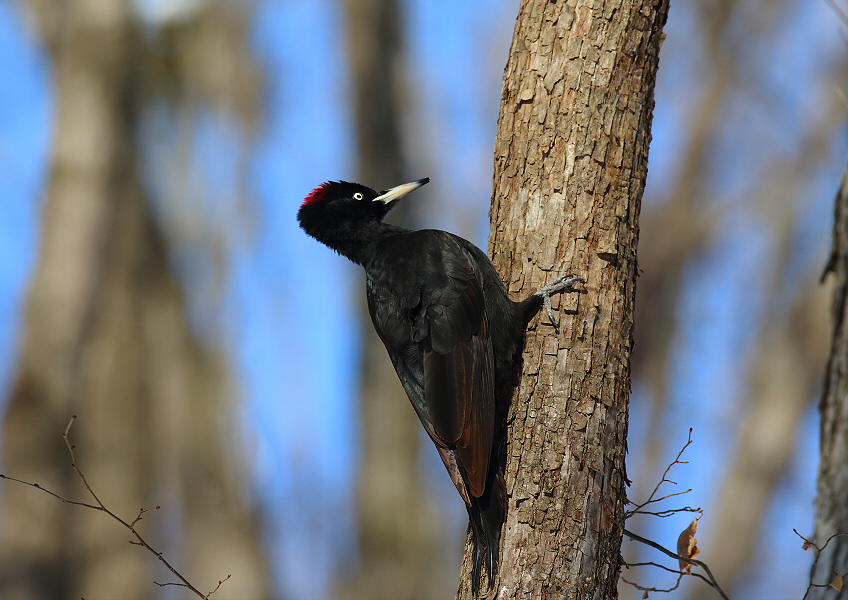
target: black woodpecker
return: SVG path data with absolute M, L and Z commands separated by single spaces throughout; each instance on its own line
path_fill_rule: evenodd
M 526 326 L 544 303 L 554 324 L 548 296 L 571 288 L 583 278 L 566 275 L 519 302 L 511 301 L 502 280 L 486 254 L 464 238 L 439 230 L 409 230 L 382 221 L 398 200 L 430 181 L 426 178 L 379 192 L 360 184 L 342 181 L 323 183 L 308 195 L 297 213 L 300 226 L 309 235 L 365 269 L 368 308 L 376 331 L 384 344 L 400 380 L 420 420 L 435 446 L 468 510 L 474 550 L 472 585 L 475 595 L 480 586 L 481 570 L 485 563 L 490 590 L 497 570 L 501 529 L 505 520 L 507 501 L 503 477 L 504 423 L 508 402 L 517 379 Z

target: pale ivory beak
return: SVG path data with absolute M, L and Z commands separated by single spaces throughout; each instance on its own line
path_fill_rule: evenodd
M 429 178 L 425 178 L 399 185 L 384 191 L 377 197 L 372 200 L 375 202 L 380 202 L 386 204 L 392 203 L 421 187 L 429 182 Z

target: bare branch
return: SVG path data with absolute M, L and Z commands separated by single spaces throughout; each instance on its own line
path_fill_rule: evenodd
M 647 562 L 631 563 L 624 562 L 623 565 L 628 568 L 634 567 L 645 566 L 651 566 L 656 567 L 674 574 L 682 576 L 685 574 L 678 569 L 674 569 L 661 564 L 650 561 Z M 671 590 L 647 590 L 650 591 L 673 591 Z
M 622 576 L 621 580 L 637 589 L 641 591 L 648 592 L 668 593 L 677 589 L 684 575 L 684 573 L 678 570 L 671 569 L 657 563 L 650 562 L 642 563 L 625 564 L 628 568 L 638 566 L 655 566 L 679 575 L 675 583 L 672 587 L 666 588 L 649 587 L 643 586 L 627 579 Z
M 29 486 L 44 492 L 67 504 L 75 505 L 100 511 L 104 510 L 102 507 L 67 499 L 54 492 L 50 491 L 39 484 L 26 481 L 11 477 L 4 474 L 0 474 L 0 479 L 16 482 L 25 485 Z
M 208 598 L 214 594 L 220 588 L 223 583 L 231 578 L 231 574 L 228 574 L 224 579 L 220 580 L 219 580 L 217 585 L 212 591 L 207 594 L 206 599 L 208 600 Z
M 675 569 L 670 568 L 655 562 L 631 563 L 624 563 L 626 567 L 645 566 L 653 566 L 678 575 L 677 580 L 673 586 L 669 588 L 645 587 L 621 577 L 622 581 L 646 593 L 651 592 L 670 592 L 676 590 L 679 586 L 683 576 L 688 575 L 699 578 L 715 589 L 724 600 L 729 600 L 726 595 L 716 581 L 706 563 L 692 558 L 684 557 L 667 549 L 653 541 L 624 529 L 624 534 L 634 540 L 652 547 L 679 561 L 678 565 L 693 565 L 701 567 L 707 575 L 706 577 L 697 572 L 693 573 L 690 567 Z M 631 503 L 635 507 L 625 513 L 625 519 L 637 514 L 651 515 L 664 518 L 682 512 L 691 512 L 703 515 L 703 509 L 687 506 L 680 508 L 657 510 L 644 510 L 646 506 L 689 493 L 692 489 L 656 497 L 663 483 L 678 484 L 668 477 L 671 470 L 675 465 L 689 463 L 681 459 L 685 451 L 692 443 L 692 429 L 690 427 L 687 440 L 674 459 L 666 468 L 661 478 L 649 496 L 647 500 L 639 504 Z
M 658 563 L 649 561 L 640 563 L 624 563 L 625 567 L 650 566 L 656 567 L 674 574 L 678 575 L 675 585 L 669 588 L 646 587 L 621 577 L 622 581 L 642 591 L 649 592 L 667 593 L 677 589 L 684 575 L 689 575 L 702 580 L 708 585 L 712 585 L 708 579 L 699 573 L 685 572 L 678 569 L 673 569 Z
M 703 510 L 700 508 L 695 508 L 687 506 L 686 507 L 656 511 L 635 510 L 630 514 L 640 514 L 651 515 L 663 518 L 669 517 L 674 514 L 685 512 L 696 513 L 703 515 Z
M 635 514 L 653 514 L 664 517 L 679 512 L 702 512 L 701 509 L 691 509 L 688 507 L 684 509 L 676 509 L 654 513 L 641 510 L 650 504 L 657 503 L 669 498 L 689 493 L 691 489 L 681 492 L 672 493 L 659 498 L 655 498 L 661 486 L 665 483 L 678 484 L 672 480 L 668 479 L 668 475 L 670 471 L 675 465 L 682 464 L 688 464 L 688 461 L 682 461 L 681 458 L 685 451 L 692 443 L 692 436 L 693 428 L 689 428 L 687 441 L 683 446 L 674 460 L 666 468 L 660 480 L 651 493 L 646 501 L 640 504 L 634 504 L 635 508 L 625 512 L 625 520 Z
M 160 510 L 161 506 L 157 506 L 152 509 L 147 509 L 141 508 L 138 515 L 132 522 L 130 525 L 134 526 L 137 523 L 142 520 L 144 513 Z
M 228 580 L 231 575 L 219 581 L 215 589 L 205 595 L 194 586 L 174 567 L 164 558 L 163 554 L 155 549 L 140 535 L 135 526 L 142 518 L 145 513 L 161 509 L 157 506 L 151 509 L 141 508 L 138 514 L 131 523 L 126 521 L 107 508 L 99 498 L 90 485 L 77 463 L 74 450 L 75 446 L 70 443 L 69 435 L 71 428 L 77 417 L 73 414 L 62 436 L 71 457 L 71 466 L 96 504 L 92 504 L 71 500 L 45 488 L 38 484 L 0 474 L 0 479 L 11 481 L 32 487 L 46 493 L 64 503 L 91 509 L 104 513 L 130 531 L 137 541 L 130 540 L 130 544 L 144 547 L 160 561 L 180 581 L 162 584 L 153 582 L 161 587 L 168 586 L 176 586 L 186 588 L 202 599 L 206 600 L 220 588 L 224 581 Z
M 700 560 L 684 557 L 672 551 L 653 541 L 631 532 L 625 529 L 623 533 L 633 540 L 649 546 L 657 550 L 678 561 L 698 566 L 703 569 L 706 574 L 706 578 L 695 573 L 688 573 L 694 576 L 699 577 L 716 590 L 717 593 L 725 600 L 730 600 L 715 579 L 706 563 Z M 677 571 L 682 575 L 686 574 L 681 571 Z
M 825 584 L 819 584 L 813 583 L 813 575 L 821 554 L 827 547 L 834 538 L 848 535 L 848 532 L 837 533 L 830 536 L 822 546 L 818 546 L 815 542 L 805 537 L 793 528 L 793 532 L 801 538 L 804 542 L 803 549 L 807 550 L 811 548 L 814 550 L 815 556 L 810 572 L 810 576 L 809 583 L 802 600 L 805 600 L 813 588 L 817 588 L 832 587 L 832 581 Z M 837 575 L 846 575 L 844 574 L 834 573 Z
M 231 574 L 229 574 L 223 579 L 218 581 L 217 586 L 213 590 L 203 597 L 203 598 L 207 600 L 220 588 L 223 583 L 231 578 Z M 171 586 L 180 587 L 186 587 L 185 584 L 176 582 L 169 582 L 161 583 L 154 580 L 153 583 L 160 587 L 167 587 Z

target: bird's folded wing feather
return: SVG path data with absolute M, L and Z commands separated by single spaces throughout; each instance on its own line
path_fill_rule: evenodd
M 400 379 L 430 437 L 441 448 L 455 449 L 471 494 L 480 497 L 485 489 L 494 428 L 494 362 L 482 289 L 483 284 L 468 251 L 449 234 L 443 232 L 423 231 L 420 240 L 407 240 L 402 247 L 415 247 L 414 258 L 394 261 L 387 258 L 379 273 L 391 280 L 396 278 L 404 285 L 394 285 L 394 281 L 368 282 L 369 309 L 376 329 L 388 350 Z M 389 251 L 384 254 L 393 259 L 404 259 L 403 254 Z M 402 290 L 407 293 L 380 294 L 378 290 Z M 399 263 L 398 272 L 394 273 L 393 262 Z M 414 294 L 408 294 L 410 286 L 416 290 Z

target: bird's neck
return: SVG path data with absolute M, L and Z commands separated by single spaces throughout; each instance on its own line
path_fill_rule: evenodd
M 347 225 L 328 231 L 321 232 L 320 236 L 316 235 L 316 239 L 350 260 L 360 265 L 364 265 L 373 255 L 378 242 L 389 237 L 409 232 L 409 230 L 401 227 L 381 222 L 369 222 L 365 224 Z

